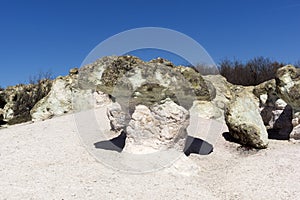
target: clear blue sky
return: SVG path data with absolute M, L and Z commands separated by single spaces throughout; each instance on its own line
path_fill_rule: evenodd
M 40 71 L 46 71 L 51 70 L 54 75 L 66 75 L 69 69 L 80 65 L 83 60 L 92 49 L 102 41 L 115 34 L 129 29 L 148 26 L 170 28 L 188 35 L 200 43 L 208 52 L 217 63 L 224 58 L 236 58 L 243 61 L 258 56 L 264 56 L 281 61 L 294 63 L 300 59 L 300 1 L 292 0 L 218 0 L 193 0 L 189 1 L 163 0 L 123 0 L 96 1 L 88 0 L 84 1 L 32 0 L 0 0 L 0 83 L 2 87 L 28 81 L 29 76 L 36 74 Z

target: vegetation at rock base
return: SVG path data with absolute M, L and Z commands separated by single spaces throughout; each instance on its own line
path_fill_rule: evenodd
M 37 84 L 31 84 L 26 87 L 25 85 L 20 91 L 16 93 L 13 100 L 14 104 L 12 108 L 14 112 L 14 118 L 10 120 L 9 120 L 8 124 L 10 125 L 15 124 L 26 122 L 31 120 L 30 110 L 33 108 L 36 103 L 48 94 L 51 88 L 51 83 L 49 80 L 45 79 L 44 80 L 40 80 Z
M 14 86 L 7 87 L 2 93 L 0 100 L 0 105 L 3 110 L 5 106 L 8 103 L 10 108 L 13 112 L 13 118 L 6 119 L 8 124 L 11 125 L 26 122 L 31 120 L 30 110 L 32 109 L 37 102 L 43 98 L 48 94 L 50 90 L 52 85 L 52 81 L 50 80 L 52 77 L 51 73 L 47 72 L 48 73 L 40 73 L 37 75 L 29 78 L 29 83 L 31 83 L 27 85 L 21 84 Z

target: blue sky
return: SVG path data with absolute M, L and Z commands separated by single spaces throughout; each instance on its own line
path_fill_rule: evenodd
M 69 69 L 80 65 L 89 52 L 102 41 L 118 33 L 129 29 L 141 27 L 162 27 L 172 29 L 183 33 L 193 38 L 202 45 L 216 62 L 226 58 L 235 58 L 243 61 L 258 56 L 262 56 L 281 61 L 293 63 L 300 60 L 300 0 L 275 0 L 271 1 L 261 0 L 193 0 L 187 1 L 163 0 L 123 0 L 96 1 L 90 0 L 83 1 L 33 0 L 0 0 L 0 86 L 14 85 L 18 83 L 27 82 L 29 77 L 42 71 L 51 71 L 55 76 L 67 74 Z M 155 57 L 162 52 L 158 51 L 148 55 Z

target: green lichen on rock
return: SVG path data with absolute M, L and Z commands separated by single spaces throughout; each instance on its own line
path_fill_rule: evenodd
M 179 104 L 187 107 L 191 106 L 194 100 L 203 100 L 208 101 L 214 98 L 215 94 L 213 86 L 209 87 L 209 85 L 198 72 L 191 68 L 180 66 L 177 67 L 167 60 L 160 58 L 145 62 L 134 56 L 112 56 L 110 57 L 105 57 L 92 64 L 85 66 L 80 70 L 83 75 L 83 78 L 81 82 L 87 81 L 91 83 L 83 85 L 95 85 L 96 90 L 104 92 L 118 99 L 134 98 L 137 104 L 151 105 L 155 102 L 159 103 L 162 100 L 169 97 Z M 95 77 L 89 77 L 87 72 L 91 72 L 90 70 L 102 72 L 92 75 Z
M 179 66 L 175 68 L 175 70 L 180 72 L 189 84 L 189 85 L 193 91 L 198 100 L 210 101 L 210 100 L 214 99 L 216 95 L 215 90 L 214 90 L 212 85 L 211 84 L 212 89 L 211 92 L 208 84 L 210 84 L 204 80 L 200 73 L 199 73 L 194 69 L 189 67 Z

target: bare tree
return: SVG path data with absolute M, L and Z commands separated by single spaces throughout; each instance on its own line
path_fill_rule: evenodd
M 222 60 L 220 63 L 220 68 L 219 66 L 220 74 L 223 76 L 231 83 L 239 85 L 249 86 L 250 85 L 257 85 L 265 81 L 275 78 L 275 76 L 277 69 L 285 65 L 284 63 L 270 60 L 269 58 L 259 57 L 257 57 L 250 60 L 245 63 L 236 60 L 232 61 L 228 59 Z

